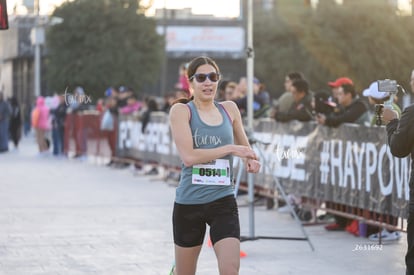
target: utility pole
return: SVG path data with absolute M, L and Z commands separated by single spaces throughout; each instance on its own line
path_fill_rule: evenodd
M 39 0 L 34 0 L 35 27 L 32 29 L 31 36 L 32 43 L 35 47 L 34 54 L 34 94 L 35 98 L 41 95 L 41 46 L 44 42 L 44 29 L 42 25 L 41 27 L 40 20 L 40 11 Z
M 247 57 L 247 128 L 251 135 L 253 133 L 253 89 L 254 67 L 254 59 L 253 36 L 253 4 L 252 0 L 248 0 L 247 5 L 247 47 L 246 51 Z M 252 173 L 248 173 L 247 177 L 248 187 L 248 193 L 249 215 L 249 237 L 253 238 L 255 234 L 254 229 L 254 179 Z
M 167 17 L 166 0 L 164 0 L 163 11 L 163 18 L 162 22 L 163 28 L 163 35 L 165 44 L 164 47 L 164 54 L 162 62 L 161 84 L 160 86 L 161 92 L 160 90 L 160 95 L 163 96 L 166 94 L 166 90 L 167 74 L 168 61 L 167 48 Z

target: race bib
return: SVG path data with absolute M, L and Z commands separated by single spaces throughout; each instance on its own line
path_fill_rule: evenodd
M 194 165 L 192 168 L 192 184 L 211 185 L 231 185 L 230 176 L 230 163 L 228 159 L 217 159 L 217 160 L 204 164 Z

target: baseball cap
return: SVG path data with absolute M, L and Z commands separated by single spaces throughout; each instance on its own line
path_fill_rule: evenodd
M 353 81 L 349 78 L 345 77 L 341 77 L 337 79 L 333 82 L 328 82 L 328 85 L 333 88 L 336 88 L 341 86 L 345 84 L 348 84 L 353 85 Z
M 108 97 L 112 96 L 113 90 L 113 88 L 112 87 L 108 87 L 105 91 L 105 96 Z
M 363 95 L 367 97 L 372 97 L 376 99 L 381 99 L 385 98 L 389 96 L 389 93 L 383 92 L 379 92 L 378 89 L 378 83 L 375 81 L 370 84 L 369 88 L 368 88 L 363 91 Z

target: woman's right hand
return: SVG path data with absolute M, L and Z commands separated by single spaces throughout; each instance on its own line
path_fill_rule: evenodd
M 233 155 L 237 156 L 241 158 L 245 158 L 257 160 L 258 158 L 255 152 L 250 147 L 242 145 L 231 145 L 234 146 L 233 153 Z

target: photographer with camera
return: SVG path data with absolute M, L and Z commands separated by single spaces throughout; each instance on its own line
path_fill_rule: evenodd
M 375 106 L 375 111 L 374 115 L 371 120 L 371 124 L 369 125 L 373 126 L 377 125 L 378 126 L 385 125 L 384 122 L 382 118 L 382 113 L 384 106 L 388 102 L 389 102 L 391 97 L 389 93 L 385 92 L 380 92 L 378 89 L 378 82 L 376 81 L 370 84 L 369 88 L 368 88 L 363 91 L 363 95 L 367 97 L 368 97 L 369 102 L 370 104 Z M 399 106 L 394 102 L 391 102 L 391 108 L 397 112 L 399 117 L 401 114 L 401 110 Z
M 406 108 L 403 111 L 399 120 L 398 117 L 398 113 L 395 111 L 388 108 L 384 108 L 383 113 L 383 119 L 386 124 L 386 128 L 388 137 L 388 142 L 392 155 L 401 158 L 403 158 L 411 154 L 411 171 L 409 183 L 410 193 L 407 226 L 407 252 L 405 257 L 406 269 L 406 275 L 414 275 L 414 103 Z

